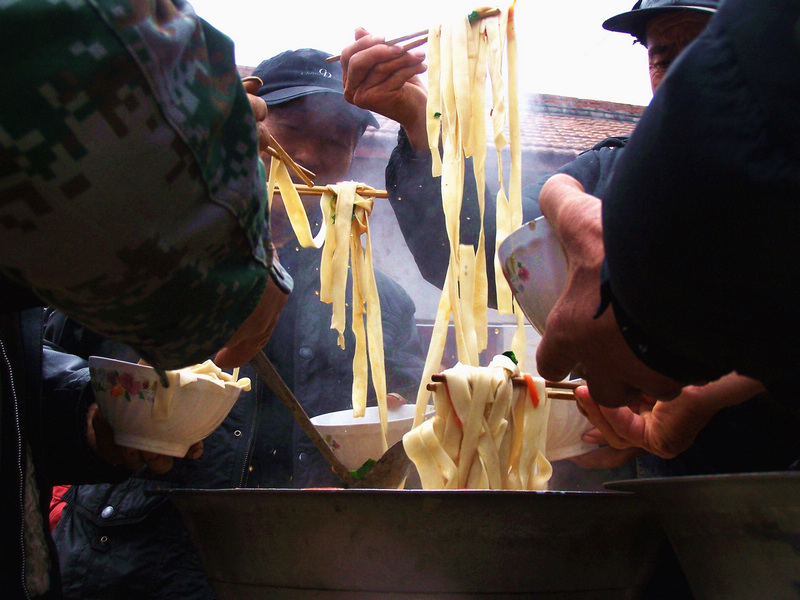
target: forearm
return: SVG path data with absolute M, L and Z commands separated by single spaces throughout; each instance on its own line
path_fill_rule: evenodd
M 398 135 L 398 145 L 393 152 L 386 170 L 386 183 L 389 198 L 406 242 L 424 278 L 439 288 L 443 286 L 449 262 L 450 248 L 442 205 L 441 180 L 432 176 L 430 155 L 426 153 L 419 155 L 414 153 L 405 134 Z M 478 247 L 480 217 L 475 180 L 471 177 L 472 169 L 468 163 L 466 170 L 463 205 L 461 217 L 461 230 L 460 243 Z M 494 198 L 487 193 L 487 205 L 483 220 L 487 253 L 487 267 L 489 278 L 489 304 L 496 305 L 494 290 L 493 264 L 496 223 Z
M 704 425 L 718 412 L 724 408 L 740 404 L 765 391 L 764 385 L 753 379 L 732 373 L 704 386 L 687 386 L 683 391 L 681 398 L 685 397 L 687 401 L 684 405 L 692 421 Z

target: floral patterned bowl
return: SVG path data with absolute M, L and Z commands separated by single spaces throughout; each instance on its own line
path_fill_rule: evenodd
M 348 409 L 324 414 L 313 417 L 311 421 L 329 445 L 339 460 L 349 469 L 354 470 L 359 468 L 369 459 L 378 460 L 383 454 L 382 437 L 377 406 L 368 406 L 365 411 L 365 416 L 357 418 L 353 416 L 353 409 Z M 389 447 L 401 439 L 411 428 L 414 418 L 415 404 L 403 404 L 388 408 L 388 426 L 387 441 Z M 426 417 L 433 414 L 433 407 L 429 406 Z
M 507 237 L 501 244 L 498 250 L 498 257 L 504 274 L 511 287 L 515 298 L 533 327 L 543 335 L 547 317 L 560 296 L 566 281 L 566 259 L 559 242 L 544 217 L 540 217 L 523 225 Z
M 182 385 L 175 375 L 185 370 L 167 372 L 172 383 L 167 389 L 163 386 L 155 370 L 150 366 L 93 356 L 89 360 L 91 383 L 95 398 L 102 412 L 114 429 L 115 440 L 118 445 L 179 457 L 184 456 L 192 444 L 205 438 L 219 426 L 233 406 L 242 388 L 229 382 L 205 378 L 198 378 Z

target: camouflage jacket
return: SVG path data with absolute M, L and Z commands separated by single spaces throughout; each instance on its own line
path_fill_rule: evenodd
M 4 82 L 0 95 L 0 271 L 92 329 L 134 347 L 150 364 L 171 369 L 204 359 L 224 344 L 256 305 L 265 287 L 271 263 L 263 164 L 258 160 L 254 118 L 235 66 L 232 41 L 197 17 L 189 4 L 182 0 L 0 0 L 0 61 Z

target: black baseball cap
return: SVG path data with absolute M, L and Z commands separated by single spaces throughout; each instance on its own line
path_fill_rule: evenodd
M 606 20 L 602 25 L 606 30 L 631 34 L 640 41 L 645 42 L 647 23 L 654 17 L 668 12 L 680 10 L 691 10 L 709 13 L 714 13 L 720 4 L 720 0 L 638 0 L 631 11 L 619 14 Z
M 262 62 L 255 69 L 251 75 L 260 78 L 263 83 L 257 93 L 269 106 L 279 104 L 315 93 L 323 93 L 336 94 L 341 97 L 354 117 L 365 127 L 369 125 L 379 129 L 379 124 L 372 113 L 344 101 L 344 93 L 342 68 L 339 62 L 327 63 L 325 59 L 332 55 L 315 49 L 305 48 L 286 51 Z

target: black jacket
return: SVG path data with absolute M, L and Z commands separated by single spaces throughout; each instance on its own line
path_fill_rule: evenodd
M 638 476 L 671 476 L 770 471 L 789 469 L 800 456 L 800 416 L 794 411 L 776 401 L 769 393 L 758 395 L 746 402 L 720 410 L 697 436 L 690 447 L 675 458 L 664 459 L 651 455 L 637 460 Z M 626 152 L 631 152 L 626 148 L 628 137 L 605 139 L 557 171 L 570 175 L 582 184 L 586 192 L 603 200 L 610 192 L 612 179 L 618 162 Z M 537 197 L 549 174 L 531 188 Z M 618 474 L 613 471 L 606 471 L 606 480 L 618 478 Z
M 48 346 L 42 346 L 42 302 L 26 288 L 16 285 L 0 274 L 0 483 L 0 507 L 3 517 L 0 521 L 0 543 L 3 549 L 3 558 L 0 562 L 0 586 L 4 598 L 28 598 L 22 559 L 38 553 L 23 542 L 24 501 L 28 492 L 23 488 L 27 472 L 26 448 L 30 449 L 43 526 L 40 532 L 47 544 L 51 561 L 50 592 L 40 598 L 60 598 L 59 579 L 54 551 L 46 526 L 52 486 L 61 483 L 120 480 L 124 472 L 100 461 L 90 450 L 86 441 L 86 413 L 92 398 L 88 385 L 88 374 L 80 371 L 82 361 Z
M 398 133 L 398 142 L 391 155 L 385 174 L 389 199 L 405 241 L 424 279 L 433 285 L 442 288 L 448 267 L 450 247 L 441 200 L 441 178 L 431 177 L 431 158 L 429 153 L 415 154 L 402 127 Z M 477 246 L 479 234 L 480 214 L 474 177 L 465 177 L 463 201 L 460 225 L 461 243 Z M 487 191 L 484 221 L 485 246 L 487 250 L 487 268 L 489 307 L 496 307 L 493 252 L 496 236 L 496 204 Z M 534 196 L 529 186 L 522 190 L 523 221 L 528 221 L 541 216 L 538 206 L 538 192 Z M 471 173 L 471 162 L 469 158 L 465 171 Z
M 212 598 L 212 592 L 198 562 L 197 555 L 172 504 L 160 497 L 144 497 L 147 489 L 177 487 L 205 488 L 338 486 L 338 482 L 328 464 L 294 422 L 285 407 L 246 365 L 240 375 L 250 376 L 254 389 L 241 395 L 221 426 L 204 441 L 204 454 L 199 460 L 177 460 L 174 470 L 159 478 L 144 470 L 120 485 L 75 486 L 66 494 L 67 505 L 54 535 L 61 556 L 65 595 L 69 598 L 181 598 Z M 331 307 L 319 301 L 318 251 L 289 249 L 281 252 L 281 262 L 294 278 L 294 287 L 265 351 L 310 416 L 351 407 L 353 339 L 348 327 L 345 351 L 337 347 L 337 333 L 330 329 Z M 423 352 L 416 333 L 413 302 L 398 284 L 380 272 L 376 273 L 382 312 L 388 389 L 414 399 L 423 368 Z M 102 340 L 60 318 L 50 322 L 50 334 L 58 332 L 64 345 L 76 344 L 88 352 Z
M 800 365 L 800 321 L 796 308 L 800 302 L 797 233 L 800 228 L 800 112 L 796 103 L 800 92 L 800 48 L 797 31 L 800 26 L 800 3 L 796 0 L 726 0 L 706 27 L 672 66 L 643 115 L 616 170 L 611 193 L 604 199 L 603 213 L 608 289 L 613 292 L 614 312 L 632 351 L 653 369 L 682 381 L 712 380 L 734 370 L 762 381 L 772 391 L 797 405 L 796 378 Z

